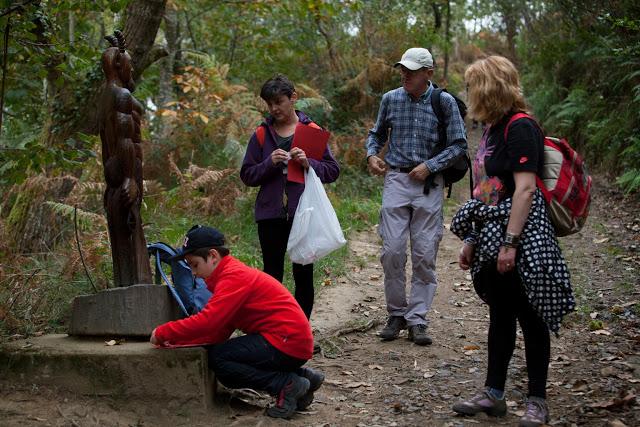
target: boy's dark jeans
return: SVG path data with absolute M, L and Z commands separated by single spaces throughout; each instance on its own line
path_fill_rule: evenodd
M 248 388 L 265 391 L 272 395 L 277 395 L 282 388 L 291 380 L 293 375 L 306 361 L 292 357 L 278 350 L 259 334 L 252 334 L 230 339 L 223 343 L 206 347 L 208 351 L 209 366 L 215 373 L 217 379 L 225 386 L 229 388 Z
M 258 231 L 259 239 L 263 256 L 264 272 L 270 275 L 282 283 L 283 280 L 285 255 L 292 224 L 294 219 L 269 219 L 258 221 Z M 313 264 L 304 265 L 292 263 L 292 271 L 295 284 L 295 289 L 294 296 L 308 319 L 310 318 L 314 301 L 313 272 Z

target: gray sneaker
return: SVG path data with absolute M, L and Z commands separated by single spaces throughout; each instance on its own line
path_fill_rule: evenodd
M 547 405 L 545 399 L 535 397 L 531 397 L 527 399 L 525 415 L 520 420 L 519 427 L 538 427 L 548 423 L 550 419 Z
M 386 325 L 380 333 L 380 337 L 384 340 L 393 340 L 397 338 L 401 330 L 406 329 L 406 321 L 403 316 L 390 316 L 387 321 Z
M 408 331 L 408 338 L 416 344 L 421 346 L 428 345 L 432 344 L 432 339 L 427 334 L 427 326 L 423 324 L 409 326 Z
M 305 378 L 310 382 L 310 386 L 307 392 L 297 400 L 297 410 L 301 411 L 305 410 L 310 406 L 313 401 L 314 397 L 314 392 L 318 390 L 324 381 L 325 375 L 320 371 L 307 367 L 303 367 L 298 371 L 298 375 Z
M 276 400 L 274 405 L 267 409 L 267 415 L 271 417 L 290 419 L 297 409 L 297 400 L 307 393 L 310 387 L 309 379 L 293 374 L 291 379 L 280 391 L 276 397 Z
M 495 399 L 486 390 L 478 394 L 467 400 L 460 401 L 454 404 L 452 408 L 456 413 L 464 415 L 474 415 L 478 413 L 483 412 L 490 416 L 501 417 L 507 414 L 507 410 L 506 401 L 503 399 Z

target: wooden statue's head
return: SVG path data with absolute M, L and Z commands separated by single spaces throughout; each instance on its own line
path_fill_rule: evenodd
M 126 88 L 132 92 L 135 90 L 135 84 L 133 80 L 133 69 L 130 56 L 126 50 L 126 42 L 124 36 L 121 31 L 115 30 L 113 35 L 109 35 L 104 38 L 112 45 L 104 51 L 102 58 L 102 67 L 108 81 L 117 80 L 121 83 L 122 87 Z

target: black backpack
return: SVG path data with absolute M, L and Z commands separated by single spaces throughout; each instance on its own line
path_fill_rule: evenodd
M 441 106 L 441 95 L 443 91 L 449 93 L 455 100 L 459 110 L 462 119 L 464 120 L 467 112 L 466 104 L 456 96 L 443 89 L 439 88 L 434 84 L 434 89 L 431 95 L 431 104 L 434 112 L 438 120 L 438 132 L 439 138 L 436 153 L 439 153 L 447 147 L 447 136 L 446 131 L 447 125 L 447 121 Z M 452 184 L 461 180 L 466 175 L 467 170 L 471 170 L 471 161 L 467 152 L 465 155 L 459 159 L 451 166 L 441 172 L 444 179 L 444 184 L 448 189 L 447 198 L 451 198 Z M 470 192 L 472 195 L 473 189 L 472 177 L 470 175 Z M 429 193 L 427 186 L 425 186 L 425 192 Z

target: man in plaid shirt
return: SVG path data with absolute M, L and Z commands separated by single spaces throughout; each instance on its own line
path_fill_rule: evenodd
M 467 146 L 464 122 L 453 97 L 444 91 L 441 95 L 441 107 L 446 119 L 447 144 L 444 150 L 437 152 L 438 132 L 438 121 L 431 104 L 431 97 L 434 87 L 431 82 L 434 72 L 432 54 L 425 48 L 410 48 L 394 66 L 401 69 L 402 87 L 388 92 L 383 96 L 375 125 L 369 132 L 366 144 L 369 169 L 373 174 L 385 176 L 379 230 L 383 242 L 381 260 L 385 276 L 384 285 L 389 319 L 380 334 L 384 341 L 396 339 L 402 329 L 408 328 L 408 338 L 418 345 L 430 345 L 432 341 L 427 332 L 427 314 L 431 307 L 437 285 L 435 269 L 438 248 L 443 232 L 443 178 L 439 172 L 451 166 L 466 153 Z M 407 236 L 411 239 L 412 274 L 410 294 L 407 299 L 405 269 Z M 389 139 L 389 145 L 384 160 L 377 155 Z

